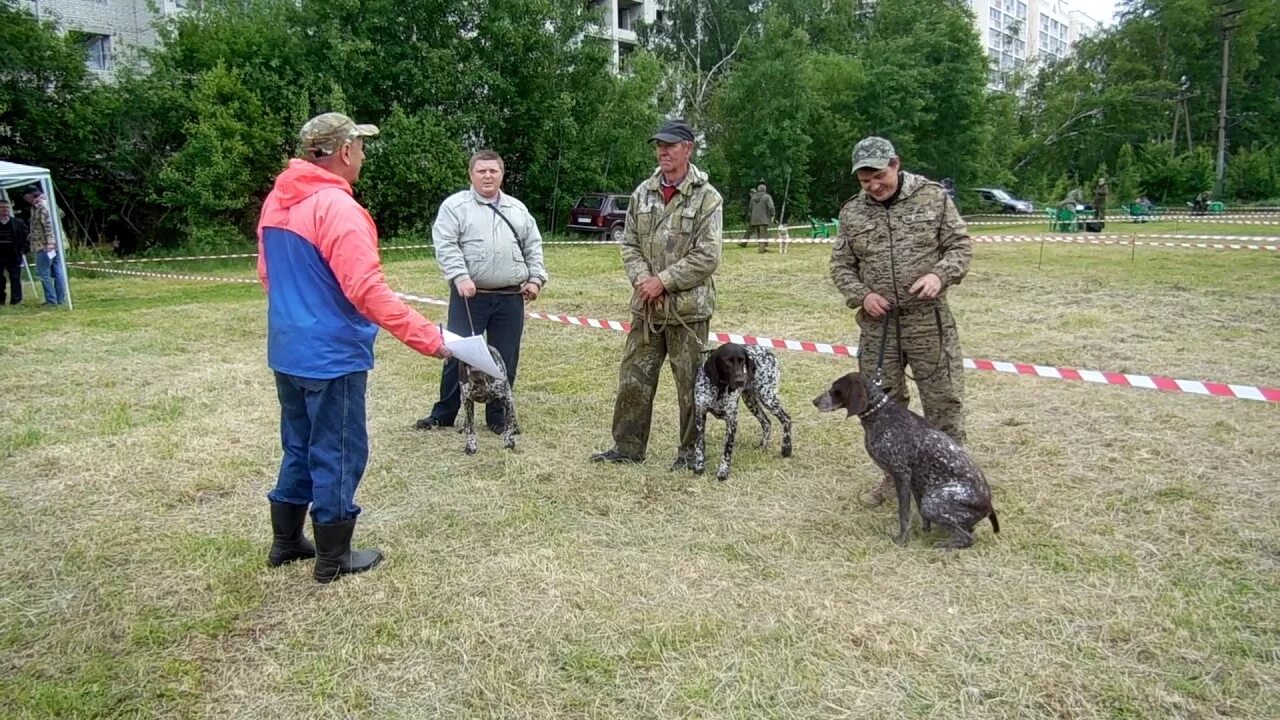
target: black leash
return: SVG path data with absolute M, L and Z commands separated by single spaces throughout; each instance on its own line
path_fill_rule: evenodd
M 899 364 L 905 377 L 917 383 L 928 381 L 939 373 L 943 368 L 944 355 L 948 354 L 944 349 L 943 325 L 941 320 L 940 309 L 935 302 L 933 308 L 938 340 L 938 352 L 934 370 L 924 377 L 913 377 L 907 373 L 907 361 L 901 347 L 901 340 L 902 336 L 899 307 L 895 306 L 885 313 L 881 326 L 882 335 L 873 382 L 879 387 L 883 378 L 883 371 L 889 334 L 889 321 L 893 320 Z M 946 367 L 950 373 L 949 362 Z

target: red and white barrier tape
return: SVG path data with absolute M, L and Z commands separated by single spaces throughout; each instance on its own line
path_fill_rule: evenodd
M 1175 379 L 1171 377 L 1107 372 L 978 359 L 964 358 L 964 368 L 971 369 L 1157 390 L 1169 392 L 1217 396 L 1280 403 L 1280 388 Z M 858 355 L 858 347 L 840 344 L 780 339 L 759 336 L 712 332 L 708 338 L 716 341 L 769 347 L 779 349 L 854 358 Z M 631 323 L 619 321 L 528 311 L 525 317 L 573 326 L 629 332 Z M 75 268 L 116 274 L 174 279 L 258 284 L 258 280 L 252 279 L 154 273 L 88 266 L 84 264 L 72 263 Z M 397 296 L 408 301 L 436 306 L 448 306 L 448 301 L 398 292 Z
M 965 358 L 963 362 L 965 369 L 980 370 L 1157 390 L 1168 392 L 1207 395 L 1280 403 L 1280 388 L 1175 379 L 1165 376 L 1107 372 L 978 359 Z M 855 358 L 858 354 L 857 346 L 771 338 L 758 336 L 714 332 L 709 334 L 709 338 L 716 341 L 769 347 L 778 349 Z M 629 332 L 631 323 L 617 321 L 535 312 L 528 312 L 526 317 L 555 322 L 566 325 Z
M 1141 246 L 1209 249 L 1280 250 L 1280 245 L 1263 243 L 1280 242 L 1280 237 L 1269 236 L 1153 234 L 1101 234 L 1084 237 L 1076 235 L 1007 235 L 971 236 L 975 243 L 1024 243 L 1041 242 L 1104 245 L 1137 245 Z M 157 263 L 197 260 L 211 260 L 257 258 L 256 253 L 190 256 L 175 256 L 160 258 L 99 259 L 76 264 L 87 267 L 86 263 L 105 265 Z M 617 243 L 610 241 L 551 241 L 543 244 L 544 248 L 563 246 L 585 246 L 618 247 Z M 786 244 L 832 244 L 835 238 L 789 238 Z M 1196 242 L 1151 242 L 1137 238 L 1151 238 L 1192 240 L 1236 241 L 1231 244 L 1215 244 Z M 432 248 L 430 244 L 383 246 L 382 251 Z M 755 243 L 767 242 L 774 243 L 780 242 L 777 237 L 769 240 L 754 239 L 739 241 Z
M 253 279 L 216 276 L 207 276 L 137 271 L 114 268 L 99 267 L 83 262 L 68 262 L 68 268 L 122 275 L 197 281 L 205 281 L 250 284 L 259 284 L 259 280 Z
M 1263 225 L 1267 226 L 1280 225 L 1280 220 L 1273 216 L 1271 220 L 1253 220 L 1226 218 L 1185 218 L 1179 217 L 1152 219 L 1148 222 L 1153 223 L 1172 220 L 1182 224 L 1194 224 Z M 994 220 L 966 220 L 966 225 L 970 227 L 987 226 L 1005 226 L 1036 225 L 1047 226 L 1060 224 L 1047 218 L 1035 219 L 1027 219 Z M 1103 221 L 1113 226 L 1120 225 L 1137 225 L 1148 224 L 1143 222 L 1134 222 L 1129 218 L 1116 217 Z M 1076 223 L 1082 225 L 1090 220 L 1077 218 Z
M 1144 246 L 1210 249 L 1279 250 L 1280 246 L 1260 244 L 1266 241 L 1280 241 L 1280 237 L 1262 236 L 1216 236 L 1163 234 L 1131 235 L 1107 234 L 1084 237 L 1072 235 L 1012 235 L 970 236 L 974 243 L 1024 243 L 1041 242 L 1100 245 L 1135 245 Z M 1236 240 L 1237 244 L 1149 242 L 1135 238 L 1160 238 Z M 617 243 L 606 241 L 558 241 L 543 244 L 543 248 L 573 245 L 607 246 L 618 247 Z M 831 244 L 835 242 L 835 238 L 790 238 L 786 244 Z M 751 239 L 744 242 L 778 242 L 777 237 L 770 240 Z
M 1182 248 L 1244 250 L 1280 251 L 1280 245 L 1268 245 L 1256 243 L 1242 243 L 1236 244 L 1156 242 L 1133 239 L 1137 237 L 1215 237 L 1206 236 L 1149 235 L 1145 236 L 1098 235 L 1087 238 L 1064 236 L 975 236 L 970 239 L 976 243 L 1001 244 L 1035 243 L 1042 242 L 1061 244 L 1107 245 Z M 1230 238 L 1239 240 L 1244 238 Z
M 95 259 L 84 261 L 96 264 L 130 264 L 163 263 L 173 261 L 208 260 L 236 259 L 245 258 L 256 258 L 258 253 L 242 253 L 211 255 L 181 256 L 138 258 L 107 258 Z M 411 245 L 391 245 L 379 247 L 380 251 L 432 248 L 432 244 L 413 244 Z

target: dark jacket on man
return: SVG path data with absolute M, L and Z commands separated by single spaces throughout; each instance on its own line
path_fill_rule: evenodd
M 22 256 L 29 252 L 29 235 L 27 223 L 17 217 L 11 215 L 7 223 L 0 223 L 0 262 L 6 263 L 15 262 Z

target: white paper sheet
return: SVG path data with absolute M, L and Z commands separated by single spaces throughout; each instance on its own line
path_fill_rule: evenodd
M 463 337 L 444 329 L 443 334 L 445 345 L 458 360 L 497 379 L 505 380 L 505 374 L 494 361 L 484 337 L 480 335 L 468 337 Z

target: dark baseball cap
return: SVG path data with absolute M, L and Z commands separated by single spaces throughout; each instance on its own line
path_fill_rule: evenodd
M 688 142 L 694 142 L 694 132 L 691 126 L 683 119 L 677 118 L 665 121 L 655 134 L 649 138 L 649 142 L 661 141 L 669 143 Z

